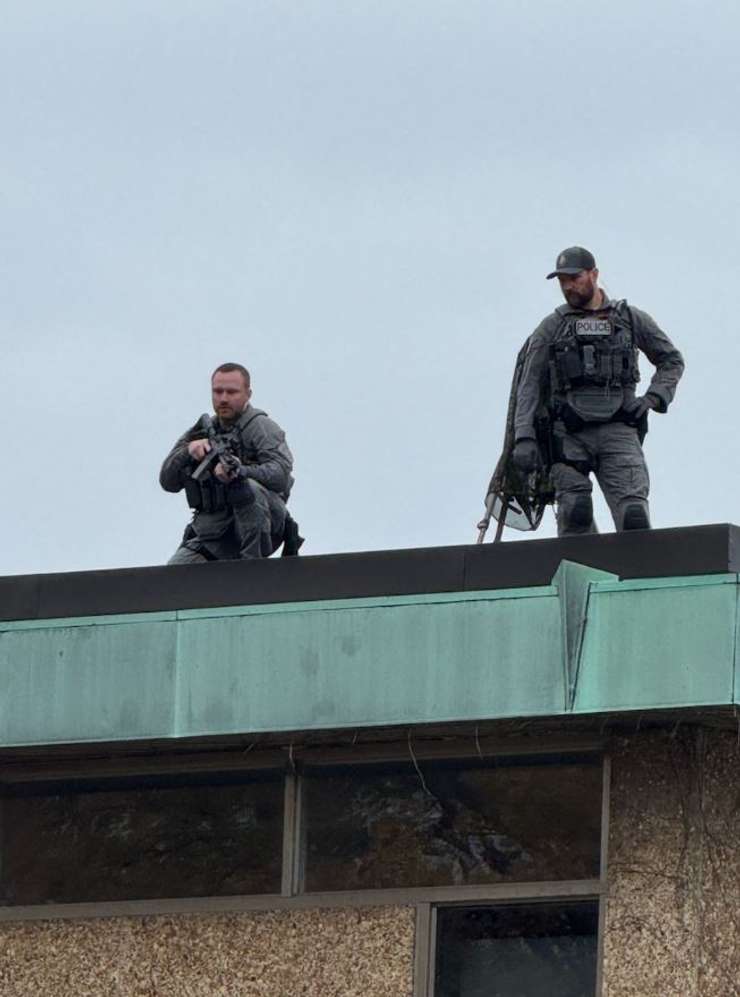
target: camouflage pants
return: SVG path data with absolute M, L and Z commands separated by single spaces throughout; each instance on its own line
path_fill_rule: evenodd
M 186 532 L 183 542 L 167 563 L 171 565 L 201 563 L 210 560 L 227 560 L 269 557 L 282 543 L 286 517 L 286 507 L 281 498 L 258 483 L 248 479 L 246 483 L 254 500 L 211 517 L 197 513 L 193 522 Z
M 561 423 L 555 423 L 554 434 L 557 460 L 552 467 L 552 482 L 555 490 L 558 536 L 598 532 L 593 517 L 591 472 L 595 475 L 609 507 L 617 530 L 649 527 L 649 476 L 637 430 L 622 423 L 591 424 L 576 432 L 568 432 Z

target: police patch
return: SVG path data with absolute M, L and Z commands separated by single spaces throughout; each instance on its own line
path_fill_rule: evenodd
M 575 323 L 575 332 L 578 337 L 604 337 L 612 335 L 612 325 L 608 318 L 578 318 Z

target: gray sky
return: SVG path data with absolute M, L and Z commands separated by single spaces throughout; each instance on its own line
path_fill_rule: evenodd
M 89 0 L 8 0 L 0 33 L 2 362 L 0 377 L 6 416 L 2 574 L 161 563 L 174 551 L 188 516 L 185 499 L 159 491 L 157 468 L 176 437 L 209 406 L 209 372 L 228 359 L 252 369 L 255 401 L 284 426 L 297 461 L 292 510 L 307 538 L 306 553 L 473 542 L 486 483 L 499 452 L 514 356 L 524 339 L 559 300 L 557 287 L 543 279 L 561 248 L 577 242 L 594 250 L 608 291 L 649 311 L 685 353 L 688 369 L 671 412 L 653 418 L 646 448 L 653 481 L 652 506 L 655 527 L 738 520 L 736 289 L 740 256 L 738 7 L 687 0 L 553 3 L 506 0 L 308 0 L 130 0 L 118 5 Z M 535 537 L 555 535 L 550 512 Z M 613 528 L 602 502 L 598 503 L 600 528 Z

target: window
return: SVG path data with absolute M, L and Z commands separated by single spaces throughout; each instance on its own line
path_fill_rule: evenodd
M 264 778 L 209 777 L 207 781 L 180 778 L 69 782 L 26 786 L 8 791 L 3 802 L 3 848 L 0 890 L 4 905 L 105 901 L 166 897 L 277 893 L 281 883 L 283 785 L 281 776 Z
M 596 985 L 598 902 L 534 903 L 458 908 L 442 908 L 437 911 L 437 920 L 435 997 L 543 997 L 594 997 Z
M 477 903 L 556 896 L 562 882 L 567 896 L 594 894 L 601 872 L 602 758 L 595 753 L 430 760 L 323 765 L 300 764 L 287 776 L 276 751 L 248 770 L 134 776 L 92 775 L 5 785 L 0 802 L 0 907 L 197 897 L 245 896 L 248 906 L 270 906 L 279 893 L 287 904 L 295 894 L 404 890 L 409 902 Z M 158 759 L 157 765 L 182 766 L 181 759 Z M 444 897 L 427 900 L 429 889 L 444 892 Z M 234 754 L 224 757 L 233 766 Z
M 307 771 L 304 780 L 305 859 L 304 886 L 308 892 L 598 878 L 600 862 L 602 771 L 600 758 L 561 758 L 555 759 L 507 759 L 491 764 L 465 762 L 421 764 L 421 778 L 410 762 L 402 766 L 351 766 L 340 769 Z

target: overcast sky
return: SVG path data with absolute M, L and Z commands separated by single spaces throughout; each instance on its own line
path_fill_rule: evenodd
M 253 371 L 254 400 L 284 427 L 296 459 L 292 508 L 312 553 L 473 542 L 489 475 L 499 453 L 514 357 L 525 337 L 560 300 L 557 284 L 543 280 L 560 248 L 579 242 L 595 252 L 607 290 L 650 312 L 684 352 L 688 369 L 669 415 L 653 417 L 646 448 L 652 478 L 655 527 L 740 520 L 737 408 L 740 361 L 737 288 L 740 263 L 739 12 L 736 2 L 547 0 L 208 0 L 23 0 L 7 0 L 0 35 L 0 172 L 4 441 L 2 574 L 163 563 L 173 553 L 189 514 L 184 498 L 159 491 L 158 467 L 177 436 L 209 407 L 209 373 L 224 360 L 242 362 Z M 602 501 L 596 515 L 603 531 L 613 528 Z M 550 511 L 536 537 L 555 535 Z

